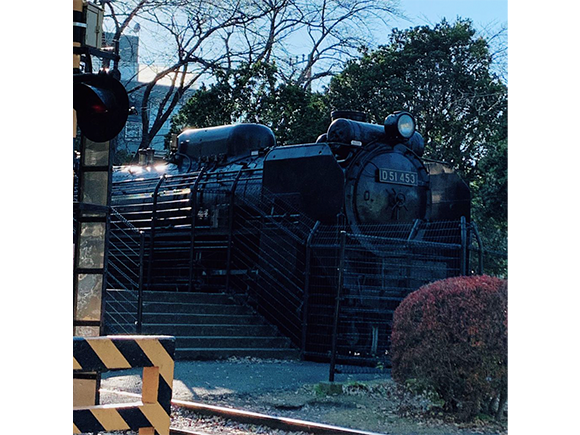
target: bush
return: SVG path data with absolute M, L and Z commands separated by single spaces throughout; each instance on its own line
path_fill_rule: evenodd
M 479 413 L 494 414 L 499 420 L 507 399 L 507 281 L 487 276 L 474 276 L 451 278 L 429 284 L 410 294 L 395 311 L 392 335 L 392 376 L 397 383 L 405 385 L 424 385 L 426 389 L 436 392 L 443 401 L 445 410 L 455 413 L 462 419 L 470 419 Z

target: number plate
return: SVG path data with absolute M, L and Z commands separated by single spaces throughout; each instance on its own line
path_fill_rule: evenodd
M 414 186 L 418 185 L 418 181 L 417 174 L 413 172 L 401 171 L 389 169 L 384 169 L 380 168 L 379 171 L 379 182 L 388 183 L 401 184 Z

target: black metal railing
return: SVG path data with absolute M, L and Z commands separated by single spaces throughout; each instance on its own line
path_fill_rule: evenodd
M 143 298 L 146 233 L 133 225 L 114 208 L 110 208 L 110 222 L 107 276 L 107 291 L 105 297 L 105 330 L 107 334 L 132 334 L 141 332 Z
M 239 197 L 233 223 L 231 259 L 229 267 L 228 291 L 244 299 L 268 320 L 275 325 L 299 347 L 302 341 L 306 259 L 305 254 L 308 237 L 315 223 L 297 210 L 293 205 L 281 198 L 264 190 L 253 195 L 244 195 Z
M 331 379 L 338 365 L 345 365 L 341 370 L 352 370 L 352 366 L 385 367 L 389 366 L 390 333 L 394 311 L 402 300 L 411 292 L 429 282 L 461 274 L 463 258 L 462 244 L 434 242 L 433 235 L 438 231 L 440 238 L 444 233 L 449 241 L 456 239 L 461 240 L 461 224 L 457 222 L 438 223 L 435 229 L 430 223 L 418 222 L 414 224 L 390 226 L 377 226 L 366 228 L 363 234 L 343 231 L 332 226 L 320 226 L 312 239 L 309 276 L 308 307 L 304 348 L 305 355 L 313 359 L 331 361 Z

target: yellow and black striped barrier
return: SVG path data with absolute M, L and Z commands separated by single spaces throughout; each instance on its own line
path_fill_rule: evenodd
M 170 405 L 172 393 L 174 362 L 175 338 L 167 336 L 102 336 L 100 337 L 73 337 L 73 371 L 84 372 L 100 372 L 118 369 L 143 368 L 141 402 L 114 405 L 100 405 L 81 407 L 73 407 L 73 434 L 105 431 L 128 430 L 139 430 L 139 435 L 147 435 L 151 434 L 168 435 L 170 422 Z

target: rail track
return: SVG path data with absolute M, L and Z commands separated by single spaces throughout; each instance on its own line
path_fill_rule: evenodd
M 177 400 L 172 400 L 171 405 L 178 408 L 182 408 L 190 411 L 196 414 L 206 416 L 216 416 L 225 419 L 247 424 L 291 432 L 299 432 L 308 434 L 325 435 L 381 435 L 377 433 L 353 429 L 284 417 L 280 417 L 248 411 L 204 404 L 197 402 L 193 402 Z M 175 435 L 211 435 L 208 433 L 172 426 L 170 429 L 170 434 Z M 138 398 L 142 397 L 139 394 L 110 390 L 101 389 L 101 392 L 116 394 L 121 396 Z M 223 434 L 228 432 L 219 432 Z

